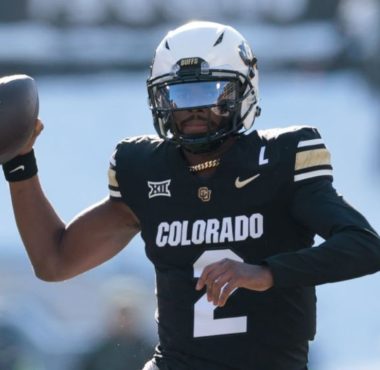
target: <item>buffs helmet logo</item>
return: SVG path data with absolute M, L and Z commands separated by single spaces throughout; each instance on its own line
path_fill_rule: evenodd
M 250 47 L 245 40 L 239 46 L 239 54 L 244 63 L 248 66 L 252 66 L 256 63 L 256 59 L 254 56 Z

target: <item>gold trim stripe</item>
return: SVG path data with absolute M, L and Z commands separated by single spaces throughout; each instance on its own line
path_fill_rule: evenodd
M 116 178 L 116 172 L 110 168 L 108 171 L 109 185 L 115 187 L 119 188 L 119 185 Z
M 313 167 L 318 166 L 327 165 L 331 165 L 331 158 L 330 153 L 327 149 L 323 148 L 324 149 L 317 149 L 306 151 L 296 153 L 295 170 L 299 170 Z
M 305 173 L 299 174 L 294 176 L 294 180 L 295 182 L 316 177 L 325 176 L 333 176 L 333 171 L 329 169 L 325 169 L 327 170 L 320 170 L 312 171 Z

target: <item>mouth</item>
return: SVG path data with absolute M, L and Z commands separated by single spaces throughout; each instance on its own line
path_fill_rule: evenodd
M 209 131 L 209 127 L 207 123 L 208 122 L 192 120 L 181 124 L 181 131 L 185 134 L 198 134 L 205 133 Z
M 192 115 L 183 120 L 179 122 L 179 126 L 181 130 L 184 134 L 201 134 L 205 133 L 209 131 L 209 123 L 211 127 L 213 126 L 213 122 L 209 122 L 208 118 L 202 116 L 196 115 Z

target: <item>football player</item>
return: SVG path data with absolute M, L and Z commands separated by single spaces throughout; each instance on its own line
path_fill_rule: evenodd
M 309 341 L 314 338 L 316 322 L 315 285 L 349 279 L 376 272 L 380 269 L 380 238 L 363 216 L 344 201 L 334 189 L 330 154 L 317 130 L 308 126 L 251 131 L 255 118 L 260 115 L 257 60 L 243 36 L 231 27 L 210 22 L 192 22 L 169 32 L 157 47 L 147 86 L 157 136 L 142 136 L 121 140 L 112 156 L 109 171 L 109 197 L 81 213 L 67 225 L 62 222 L 46 198 L 38 181 L 32 141 L 19 156 L 3 167 L 10 184 L 17 223 L 37 276 L 47 282 L 68 279 L 100 264 L 115 255 L 139 232 L 145 242 L 146 254 L 156 268 L 157 316 L 159 340 L 153 359 L 146 364 L 145 370 L 307 370 Z M 311 248 L 316 234 L 325 240 L 317 247 Z M 42 129 L 42 123 L 37 120 L 35 138 Z M 25 166 L 25 171 L 11 171 L 19 165 Z

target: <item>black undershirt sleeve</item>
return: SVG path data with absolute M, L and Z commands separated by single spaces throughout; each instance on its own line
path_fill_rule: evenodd
M 311 286 L 345 280 L 377 272 L 380 268 L 380 238 L 362 215 L 339 196 L 328 179 L 305 183 L 295 191 L 290 207 L 291 216 L 307 230 L 322 237 L 325 241 L 316 247 L 301 249 L 297 251 L 275 255 L 268 258 L 264 261 L 270 268 L 274 277 L 274 285 L 278 287 Z

